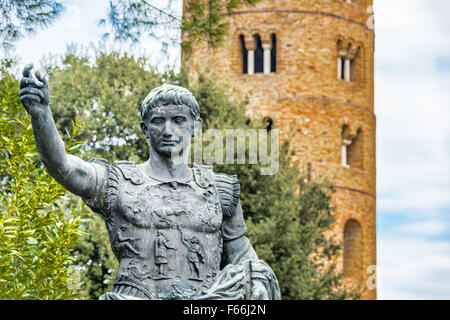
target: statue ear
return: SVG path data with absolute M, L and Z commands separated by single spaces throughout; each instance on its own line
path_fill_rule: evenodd
M 141 122 L 140 124 L 142 132 L 143 132 L 143 133 L 147 138 L 147 135 L 148 129 L 146 124 L 144 123 L 146 122 Z
M 196 121 L 195 119 L 193 131 L 193 135 L 192 135 L 193 137 L 200 133 L 201 133 L 202 129 L 202 119 L 200 118 L 199 117 Z

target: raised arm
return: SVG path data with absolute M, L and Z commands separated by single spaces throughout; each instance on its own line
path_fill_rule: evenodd
M 27 111 L 31 116 L 31 121 L 33 128 L 37 149 L 41 159 L 50 175 L 68 190 L 80 196 L 89 197 L 93 195 L 98 177 L 93 164 L 82 160 L 70 154 L 66 154 L 64 144 L 58 132 L 49 107 L 49 87 L 45 78 L 38 72 L 35 73 L 37 79 L 33 78 L 31 72 L 33 68 L 32 64 L 25 66 L 23 73 L 23 77 L 20 83 L 20 100 Z M 100 168 L 96 171 L 102 173 Z

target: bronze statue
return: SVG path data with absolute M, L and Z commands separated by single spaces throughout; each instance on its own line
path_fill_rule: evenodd
M 86 161 L 65 152 L 64 144 L 56 128 L 49 106 L 49 88 L 46 79 L 37 72 L 32 76 L 33 65 L 28 65 L 24 69 L 20 85 L 20 99 L 31 117 L 37 149 L 48 172 L 69 191 L 80 196 L 91 209 L 103 217 L 111 240 L 112 248 L 119 262 L 119 266 L 113 292 L 104 294 L 100 299 L 281 299 L 277 279 L 269 266 L 259 259 L 245 234 L 246 227 L 240 202 L 240 185 L 236 176 L 214 173 L 211 166 L 194 165 L 190 168 L 187 160 L 192 137 L 201 132 L 202 122 L 197 101 L 187 89 L 178 86 L 166 85 L 153 89 L 144 100 L 141 107 L 142 130 L 152 147 L 149 160 L 141 164 L 127 161 L 116 161 L 112 164 L 103 159 L 93 159 Z

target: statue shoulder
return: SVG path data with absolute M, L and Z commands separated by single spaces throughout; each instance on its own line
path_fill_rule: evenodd
M 218 174 L 214 174 L 214 180 L 217 191 L 218 191 L 222 207 L 222 211 L 225 217 L 230 217 L 234 215 L 240 200 L 240 184 L 236 175 L 229 175 L 221 173 L 216 173 Z
M 139 185 L 144 183 L 144 178 L 142 173 L 137 167 L 134 161 L 114 161 L 113 166 L 119 170 L 125 179 L 136 185 Z
M 214 184 L 214 180 L 212 166 L 204 165 L 199 165 L 194 163 L 192 166 L 193 173 L 196 184 L 202 188 L 207 188 L 213 185 Z
M 222 173 L 214 173 L 211 166 L 193 164 L 193 170 L 195 182 L 202 188 L 207 188 L 214 185 L 219 195 L 223 214 L 226 217 L 232 217 L 236 211 L 240 198 L 240 185 L 236 175 L 229 175 Z
M 105 178 L 100 181 L 97 179 L 94 196 L 90 198 L 83 198 L 84 201 L 93 211 L 103 215 L 104 216 L 108 216 L 111 212 L 114 206 L 116 197 L 118 193 L 119 187 L 119 175 L 117 171 L 114 166 L 110 164 L 107 160 L 100 158 L 94 158 L 89 160 L 90 163 L 103 167 L 105 170 Z

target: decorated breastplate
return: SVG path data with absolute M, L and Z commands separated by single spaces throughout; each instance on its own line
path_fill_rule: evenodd
M 191 177 L 183 181 L 161 182 L 149 176 L 132 162 L 115 162 L 115 170 L 118 176 L 117 195 L 112 210 L 106 220 L 107 227 L 110 237 L 112 249 L 119 261 L 119 267 L 115 283 L 115 291 L 119 293 L 122 287 L 128 293 L 131 288 L 141 296 L 152 299 L 185 299 L 197 295 L 209 286 L 219 271 L 222 252 L 222 242 L 221 227 L 223 216 L 220 195 L 214 181 L 214 175 L 210 167 L 202 166 L 193 166 Z

